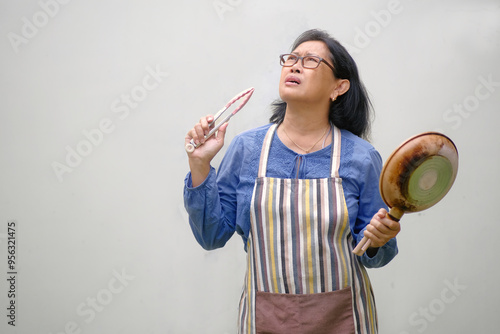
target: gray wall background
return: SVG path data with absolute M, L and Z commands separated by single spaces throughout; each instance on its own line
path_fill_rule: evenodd
M 207 252 L 197 245 L 187 224 L 182 195 L 183 180 L 188 168 L 183 146 L 185 133 L 201 116 L 215 112 L 237 93 L 253 85 L 255 92 L 248 104 L 229 124 L 228 141 L 241 131 L 267 123 L 270 103 L 278 96 L 279 54 L 286 52 L 299 33 L 311 28 L 324 28 L 346 45 L 356 61 L 377 111 L 371 141 L 385 159 L 403 140 L 422 131 L 439 130 L 451 137 L 459 148 L 460 166 L 457 181 L 446 198 L 429 210 L 404 216 L 399 240 L 400 254 L 387 267 L 369 271 L 376 295 L 381 333 L 494 333 L 500 325 L 498 314 L 500 296 L 497 237 L 500 233 L 498 217 L 500 89 L 500 0 L 486 0 L 268 1 L 259 0 L 133 1 L 4 0 L 0 4 L 0 271 L 1 333 L 235 333 L 238 303 L 246 267 L 242 241 L 236 236 L 223 249 Z M 8 325 L 9 292 L 7 259 L 8 221 L 16 220 L 16 327 Z

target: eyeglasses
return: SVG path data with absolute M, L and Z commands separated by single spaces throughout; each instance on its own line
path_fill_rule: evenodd
M 314 69 L 318 67 L 322 61 L 335 73 L 335 68 L 322 58 L 318 56 L 307 56 L 301 57 L 294 54 L 280 54 L 280 65 L 286 67 L 290 67 L 297 63 L 300 59 L 303 67 L 305 68 Z

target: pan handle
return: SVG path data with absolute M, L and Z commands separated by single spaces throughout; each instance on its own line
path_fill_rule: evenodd
M 353 252 L 355 255 L 362 256 L 370 246 L 371 242 L 371 240 L 366 237 L 363 237 L 362 239 L 354 249 Z M 388 217 L 393 220 L 397 222 L 399 222 L 404 213 L 404 211 L 398 208 L 394 207 L 390 209 L 390 210 L 387 214 Z

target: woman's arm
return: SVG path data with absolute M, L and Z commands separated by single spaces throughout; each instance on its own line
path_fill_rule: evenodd
M 210 250 L 223 247 L 235 232 L 235 220 L 230 218 L 223 210 L 221 203 L 216 173 L 214 168 L 210 167 L 209 174 L 201 184 L 196 187 L 192 187 L 192 178 L 190 173 L 186 176 L 184 190 L 184 204 L 189 216 L 189 224 L 196 239 L 201 246 L 206 250 Z
M 202 144 L 193 151 L 188 153 L 190 171 L 185 179 L 184 194 L 184 204 L 189 216 L 189 223 L 196 239 L 203 248 L 209 250 L 222 247 L 234 233 L 235 229 L 234 224 L 234 220 L 228 220 L 225 215 L 220 202 L 220 197 L 216 174 L 214 169 L 211 165 L 211 161 L 223 146 L 227 123 L 222 125 L 218 130 L 217 134 L 207 139 L 203 138 L 211 130 L 209 125 L 213 118 L 212 114 L 201 118 L 199 122 L 188 132 L 185 138 L 185 145 L 193 140 L 195 144 Z M 228 182 L 233 182 L 233 180 L 228 180 Z M 230 184 L 229 186 L 225 188 L 231 188 Z
M 360 258 L 364 266 L 369 268 L 382 267 L 391 261 L 396 255 L 398 251 L 395 237 L 400 230 L 399 223 L 393 221 L 385 216 L 387 208 L 380 195 L 379 188 L 379 179 L 382 166 L 382 160 L 378 152 L 373 148 L 363 161 L 360 167 L 360 172 L 358 180 L 359 188 L 359 204 L 357 217 L 353 230 L 360 232 L 354 235 L 356 244 L 366 235 L 372 241 L 372 247 L 364 254 Z

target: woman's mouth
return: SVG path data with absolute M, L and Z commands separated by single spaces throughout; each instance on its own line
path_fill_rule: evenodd
M 301 82 L 299 78 L 294 76 L 287 76 L 285 80 L 285 84 L 288 86 L 292 86 L 299 85 Z

